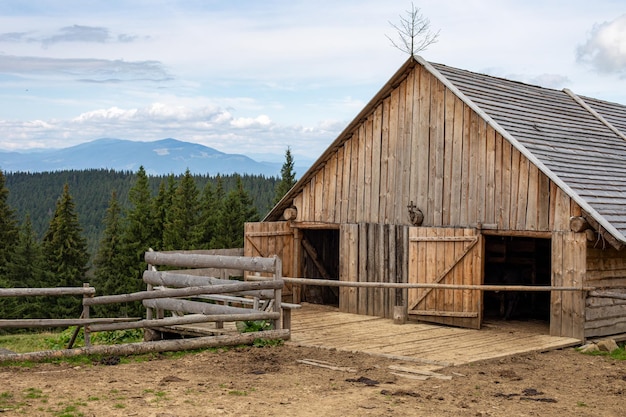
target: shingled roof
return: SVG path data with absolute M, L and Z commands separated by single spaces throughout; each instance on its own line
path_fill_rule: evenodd
M 268 215 L 265 220 L 276 219 L 300 188 L 342 141 L 354 124 L 370 111 L 391 88 L 417 63 L 422 65 L 456 94 L 581 206 L 590 222 L 618 246 L 626 244 L 626 106 L 587 97 L 577 96 L 572 91 L 550 89 L 454 68 L 439 64 L 430 63 L 416 56 L 414 60 L 410 58 L 334 142 L 294 187 Z

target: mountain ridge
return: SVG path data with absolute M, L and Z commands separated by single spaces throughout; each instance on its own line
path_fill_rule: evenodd
M 274 162 L 260 162 L 242 154 L 228 154 L 207 146 L 171 138 L 167 138 L 149 142 L 144 142 L 113 138 L 102 138 L 61 149 L 35 149 L 22 152 L 18 151 L 0 151 L 0 169 L 6 172 L 50 172 L 66 170 L 109 169 L 120 171 L 137 171 L 141 165 L 149 175 L 183 174 L 188 168 L 192 173 L 209 175 L 252 174 L 279 177 L 282 163 Z M 301 174 L 306 169 L 296 168 Z

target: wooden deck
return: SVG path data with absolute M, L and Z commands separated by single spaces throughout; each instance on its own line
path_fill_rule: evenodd
M 396 325 L 389 319 L 340 312 L 335 308 L 324 306 L 305 304 L 303 308 L 292 312 L 292 331 L 290 344 L 313 347 L 332 348 L 343 351 L 356 351 L 396 359 L 429 365 L 429 369 L 433 370 L 447 366 L 465 364 L 483 360 L 536 351 L 545 351 L 579 345 L 581 340 L 570 338 L 548 336 L 549 328 L 547 323 L 509 322 L 500 322 L 486 323 L 481 330 L 475 330 L 412 322 L 402 325 Z

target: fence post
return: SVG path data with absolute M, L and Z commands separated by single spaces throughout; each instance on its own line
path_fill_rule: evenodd
M 281 298 L 282 300 L 282 287 L 274 290 L 274 312 L 277 312 L 281 314 L 280 318 L 274 321 L 274 329 L 279 330 L 283 328 Z M 274 255 L 275 266 L 274 279 L 277 280 L 282 280 L 282 260 L 276 255 Z
M 84 328 L 84 335 L 85 347 L 89 347 L 91 346 L 89 329 L 89 325 L 85 323 Z M 90 318 L 90 308 L 88 304 L 83 303 L 83 307 L 82 316 L 85 320 Z M 84 294 L 83 296 L 83 300 L 86 298 L 93 298 L 93 294 Z M 87 288 L 90 286 L 89 283 L 83 283 L 83 288 Z

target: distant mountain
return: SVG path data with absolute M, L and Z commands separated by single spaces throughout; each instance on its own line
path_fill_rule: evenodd
M 0 169 L 6 172 L 40 172 L 65 170 L 110 169 L 118 171 L 137 171 L 142 164 L 149 175 L 183 174 L 187 168 L 194 174 L 254 174 L 279 177 L 282 163 L 272 162 L 258 162 L 244 155 L 224 153 L 210 147 L 169 138 L 152 142 L 143 142 L 105 138 L 62 149 L 42 150 L 19 152 L 0 152 Z M 298 175 L 304 174 L 304 170 L 296 168 Z

